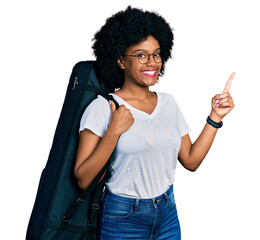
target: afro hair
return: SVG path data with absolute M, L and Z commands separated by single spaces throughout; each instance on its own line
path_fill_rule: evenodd
M 92 47 L 96 58 L 96 71 L 99 78 L 112 93 L 118 88 L 121 88 L 123 84 L 124 78 L 123 70 L 118 65 L 117 60 L 122 56 L 123 56 L 126 50 L 129 46 L 136 45 L 149 36 L 153 36 L 159 43 L 161 51 L 162 63 L 162 67 L 159 76 L 163 76 L 166 61 L 171 57 L 171 52 L 173 45 L 173 41 L 174 37 L 169 24 L 165 20 L 165 19 L 158 14 L 153 12 L 144 11 L 140 9 L 133 8 L 129 6 L 125 11 L 121 11 L 115 14 L 111 17 L 107 19 L 105 24 L 95 35 L 93 39 L 94 42 Z

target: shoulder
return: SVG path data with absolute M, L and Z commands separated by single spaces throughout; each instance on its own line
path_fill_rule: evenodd
M 103 97 L 99 95 L 98 96 L 97 98 L 96 98 L 86 107 L 82 117 L 84 119 L 88 116 L 92 116 L 96 118 L 102 117 L 107 118 L 109 117 L 111 113 L 110 106 L 109 102 Z
M 87 109 L 91 110 L 100 111 L 100 112 L 109 110 L 110 108 L 110 106 L 108 100 L 103 97 L 100 95 L 98 95 L 97 98 L 94 99 L 87 107 Z
M 81 118 L 80 125 L 80 131 L 84 130 L 85 129 L 89 129 L 97 135 L 102 137 L 104 134 L 110 119 L 111 112 L 109 103 L 106 99 L 101 96 L 99 96 L 96 98 L 86 107 L 84 112 Z
M 168 93 L 157 92 L 157 95 L 161 102 L 163 102 L 163 104 L 169 103 L 167 104 L 177 105 L 177 103 L 173 95 L 172 95 Z

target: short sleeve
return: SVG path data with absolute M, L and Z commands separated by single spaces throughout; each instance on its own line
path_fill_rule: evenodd
M 189 133 L 191 130 L 191 129 L 185 119 L 177 103 L 176 104 L 177 108 L 178 122 L 178 126 L 181 136 L 182 137 Z
M 97 96 L 99 97 L 95 99 L 88 105 L 83 114 L 80 123 L 80 127 L 79 131 L 84 131 L 82 130 L 88 129 L 92 131 L 95 134 L 101 137 L 103 137 L 105 133 L 110 122 L 111 111 L 110 108 L 109 102 L 104 98 L 100 96 Z

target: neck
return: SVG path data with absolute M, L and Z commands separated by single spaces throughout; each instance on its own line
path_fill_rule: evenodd
M 127 84 L 126 81 L 118 92 L 119 93 L 123 95 L 124 97 L 128 98 L 141 99 L 139 100 L 146 99 L 150 94 L 151 96 L 151 92 L 147 86 L 143 87 L 138 85 L 132 84 Z

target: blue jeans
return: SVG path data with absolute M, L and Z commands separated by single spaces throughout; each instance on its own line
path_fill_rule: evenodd
M 123 197 L 112 194 L 110 191 L 106 190 L 103 200 L 102 205 L 100 219 L 100 234 L 99 239 L 105 240 L 136 239 L 149 240 L 153 239 L 160 240 L 158 239 L 181 240 L 181 235 L 180 226 L 177 213 L 173 191 L 172 185 L 164 194 L 152 199 L 136 199 Z

